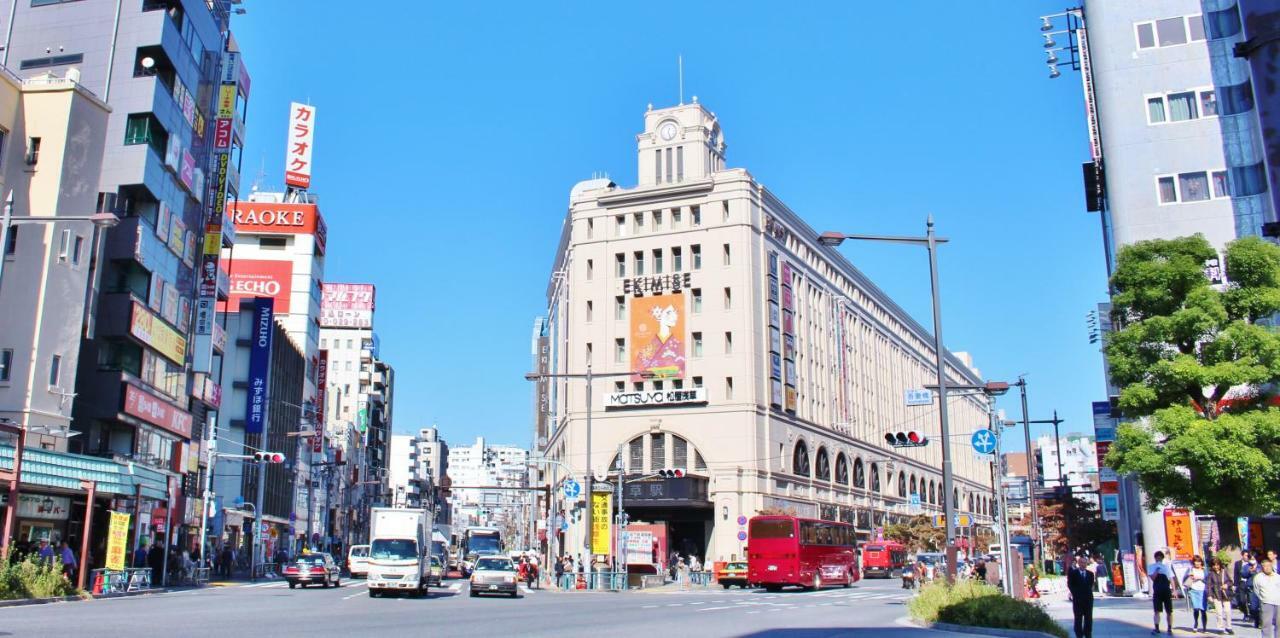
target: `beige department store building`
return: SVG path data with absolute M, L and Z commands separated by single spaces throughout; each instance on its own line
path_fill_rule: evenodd
M 717 118 L 696 103 L 647 111 L 637 142 L 639 185 L 624 189 L 603 178 L 575 185 L 549 284 L 547 319 L 541 324 L 548 371 L 560 373 L 650 371 L 658 378 L 616 377 L 594 380 L 591 464 L 597 477 L 625 475 L 624 506 L 631 522 L 663 523 L 668 537 L 665 549 L 719 561 L 744 554 L 740 520 L 767 510 L 855 523 L 863 540 L 878 526 L 913 513 L 941 513 L 941 451 L 936 407 L 906 407 L 903 391 L 933 383 L 932 335 L 836 251 L 819 245 L 816 232 L 743 168 L 726 168 L 724 135 Z M 550 382 L 540 393 L 545 410 L 534 436 L 545 456 L 569 466 L 581 482 L 586 462 L 586 386 L 581 379 Z M 953 438 L 958 510 L 988 523 L 993 499 L 990 464 L 975 457 L 966 439 Z M 952 396 L 949 401 L 952 432 L 966 433 L 987 425 L 986 404 L 981 398 Z M 557 506 L 571 512 L 559 545 L 575 557 L 584 551 L 585 513 L 575 520 L 571 503 L 557 490 Z M 892 449 L 884 443 L 885 432 L 912 429 L 933 438 L 924 448 Z M 962 357 L 948 355 L 951 382 L 976 385 L 982 381 Z M 684 478 L 663 478 L 652 474 L 668 467 L 686 469 Z

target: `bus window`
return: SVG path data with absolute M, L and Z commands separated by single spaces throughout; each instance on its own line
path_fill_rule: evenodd
M 751 522 L 751 537 L 759 539 L 788 539 L 795 538 L 795 534 L 793 522 L 789 520 L 757 520 Z

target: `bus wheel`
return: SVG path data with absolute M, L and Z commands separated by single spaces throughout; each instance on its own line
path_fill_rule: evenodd
M 781 586 L 777 585 L 766 585 L 765 590 L 770 593 L 776 593 L 781 591 Z
M 810 589 L 814 591 L 818 590 L 822 588 L 822 579 L 820 573 L 815 573 L 812 585 L 811 585 Z

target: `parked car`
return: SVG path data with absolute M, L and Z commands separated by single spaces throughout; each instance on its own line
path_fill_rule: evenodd
M 369 545 L 354 545 L 350 547 L 347 558 L 347 571 L 351 577 L 367 577 L 368 573 Z
M 470 596 L 475 597 L 483 593 L 505 593 L 514 598 L 519 596 L 516 565 L 506 556 L 485 556 L 477 559 L 473 567 L 470 578 Z
M 325 587 L 340 586 L 339 567 L 330 554 L 326 553 L 308 553 L 300 556 L 292 563 L 286 566 L 283 574 L 291 589 L 300 585 L 305 588 L 309 584 L 321 584 Z
M 748 571 L 748 564 L 745 560 L 726 563 L 726 565 L 716 572 L 716 581 L 726 589 L 728 589 L 735 585 L 745 589 L 748 585 L 747 575 Z

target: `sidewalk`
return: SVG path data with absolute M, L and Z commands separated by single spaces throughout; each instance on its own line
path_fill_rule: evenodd
M 1152 606 L 1149 598 L 1118 597 L 1095 598 L 1093 632 L 1094 638 L 1131 638 L 1150 637 L 1152 628 Z M 1192 615 L 1184 600 L 1174 600 L 1174 636 L 1219 635 L 1211 609 L 1208 634 L 1197 634 L 1191 630 Z M 1064 591 L 1045 596 L 1042 600 L 1048 613 L 1071 633 L 1073 626 L 1073 611 Z M 1251 637 L 1258 634 L 1251 624 L 1247 625 L 1240 621 L 1240 613 L 1233 609 L 1232 614 L 1233 628 L 1237 636 Z M 1166 636 L 1163 616 L 1161 622 L 1161 636 Z

